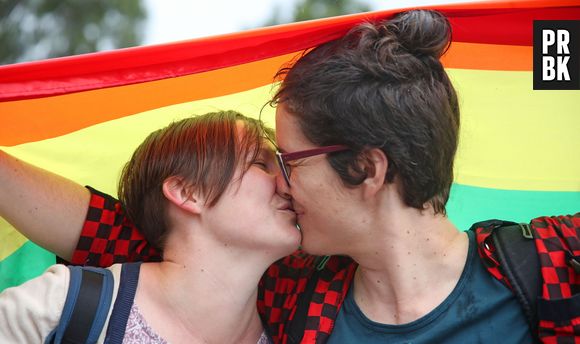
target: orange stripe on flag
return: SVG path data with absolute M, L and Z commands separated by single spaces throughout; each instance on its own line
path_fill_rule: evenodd
M 37 141 L 63 135 L 83 128 L 145 111 L 170 105 L 231 94 L 248 90 L 272 83 L 274 74 L 281 66 L 292 58 L 295 54 L 290 54 L 246 64 L 193 75 L 144 83 L 35 99 L 6 102 L 0 103 L 0 146 L 12 146 L 28 142 Z
M 533 67 L 533 47 L 528 46 L 483 44 L 455 42 L 451 44 L 451 49 L 441 59 L 446 68 L 489 70 L 520 71 L 532 71 Z

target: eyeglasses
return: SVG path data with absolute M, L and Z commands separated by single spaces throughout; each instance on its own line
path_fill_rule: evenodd
M 342 145 L 332 145 L 330 146 L 325 146 L 307 150 L 288 153 L 283 153 L 277 150 L 276 153 L 277 162 L 281 170 L 288 187 L 290 187 L 290 183 L 291 165 L 288 164 L 288 162 L 300 159 L 314 156 L 329 153 L 343 151 L 350 149 L 346 146 Z

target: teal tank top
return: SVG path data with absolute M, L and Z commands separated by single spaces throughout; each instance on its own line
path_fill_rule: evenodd
M 329 339 L 329 344 L 348 343 L 403 343 L 407 344 L 426 343 L 500 343 L 504 344 L 517 343 L 533 343 L 523 311 L 513 293 L 488 273 L 478 257 L 474 233 L 468 230 L 469 246 L 467 261 L 459 281 L 450 295 L 436 308 L 424 316 L 410 323 L 399 325 L 382 324 L 369 320 L 358 307 L 353 296 L 353 287 L 351 287 L 337 317 L 334 328 Z

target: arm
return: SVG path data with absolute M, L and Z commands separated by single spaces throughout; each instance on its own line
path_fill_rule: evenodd
M 82 186 L 65 178 L 26 163 L 0 150 L 0 215 L 32 241 L 66 259 L 70 260 L 80 235 L 86 215 L 90 197 L 89 191 Z
M 0 293 L 0 343 L 43 343 L 48 334 L 54 329 L 59 322 L 67 294 L 69 281 L 69 269 L 62 265 L 52 265 L 44 274 L 17 287 L 9 288 Z
M 132 261 L 160 261 L 159 253 L 152 248 L 139 231 L 125 215 L 121 204 L 112 197 L 92 189 L 88 189 L 67 179 L 23 162 L 0 150 L 0 215 L 30 239 L 41 246 L 76 264 L 100 266 L 106 267 L 116 263 Z

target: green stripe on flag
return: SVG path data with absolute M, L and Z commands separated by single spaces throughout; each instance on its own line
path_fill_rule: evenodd
M 473 223 L 490 219 L 510 220 L 516 222 L 528 222 L 535 217 L 553 215 L 565 215 L 574 214 L 580 211 L 580 192 L 523 191 L 517 190 L 505 190 L 475 187 L 458 184 L 453 184 L 451 194 L 447 207 L 449 217 L 460 230 L 468 230 Z
M 41 248 L 32 242 L 28 241 L 12 254 L 0 262 L 0 292 L 6 288 L 18 285 L 30 279 L 38 276 L 44 272 L 49 266 L 55 263 L 55 255 Z

